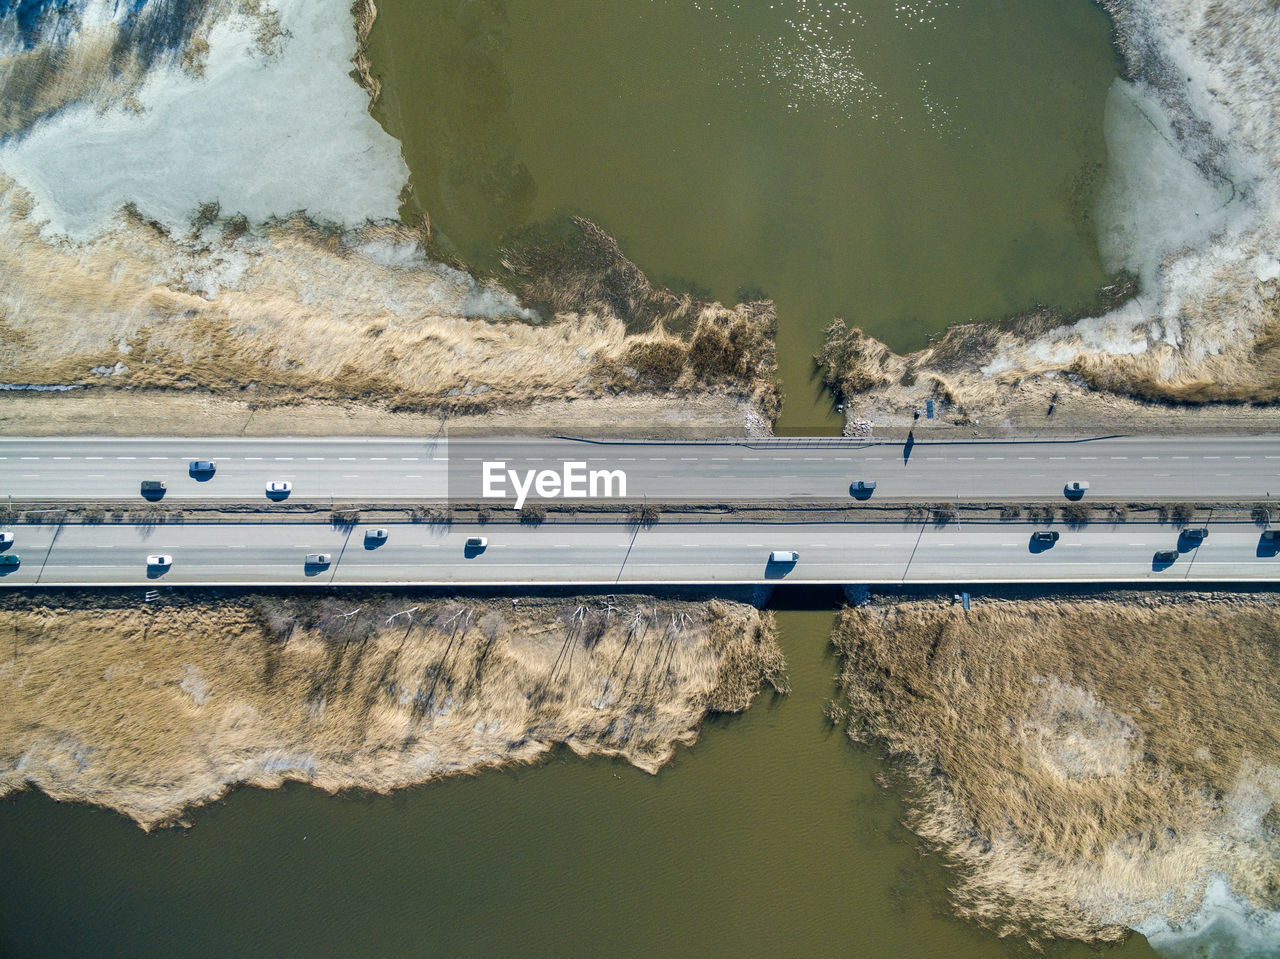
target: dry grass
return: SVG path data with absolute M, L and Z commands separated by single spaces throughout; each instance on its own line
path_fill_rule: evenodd
M 770 616 L 739 604 L 682 602 L 641 597 L 544 600 L 423 599 L 404 595 L 363 595 L 345 598 L 301 599 L 287 596 L 145 603 L 123 599 L 99 608 L 100 596 L 49 600 L 6 596 L 0 665 L 0 797 L 32 785 L 59 799 L 90 802 L 117 809 L 149 829 L 242 783 L 268 787 L 298 779 L 330 791 L 357 788 L 380 792 L 450 774 L 534 759 L 561 742 L 580 754 L 613 754 L 655 772 L 681 743 L 693 743 L 707 710 L 742 711 L 766 682 L 780 688 L 783 665 Z
M 371 105 L 377 103 L 381 93 L 381 81 L 373 74 L 367 51 L 368 38 L 378 12 L 373 0 L 354 0 L 351 9 L 351 14 L 354 22 L 357 42 L 356 52 L 352 58 L 353 72 L 361 86 L 368 92 Z
M 1171 408 L 1176 409 L 1180 428 L 1219 426 L 1272 429 L 1280 422 L 1268 407 L 1280 403 L 1280 298 L 1261 290 L 1255 280 L 1227 277 L 1220 292 L 1188 303 L 1178 346 L 1158 339 L 1133 356 L 1107 351 L 1095 336 L 1069 324 L 1048 330 L 1034 324 L 966 324 L 952 327 L 925 348 L 906 356 L 893 353 L 884 344 L 840 320 L 829 326 L 824 347 L 815 357 L 826 386 L 847 405 L 849 418 L 908 427 L 930 397 L 938 404 L 938 419 L 927 425 L 986 426 L 986 433 L 1007 427 L 1096 431 L 1144 429 L 1167 430 Z M 1119 349 L 1132 340 L 1143 340 L 1148 334 L 1141 327 L 1129 333 L 1109 333 Z
M 211 207 L 199 212 L 196 225 L 221 224 L 222 239 L 174 238 L 136 214 L 125 213 L 113 233 L 82 246 L 49 245 L 30 222 L 21 192 L 10 185 L 0 196 L 0 357 L 7 381 L 204 393 L 253 401 L 258 408 L 304 401 L 386 406 L 390 410 L 451 416 L 528 408 L 531 403 L 600 398 L 619 390 L 662 395 L 676 403 L 709 393 L 745 400 L 768 415 L 777 413 L 771 304 L 752 304 L 729 310 L 714 304 L 696 304 L 697 329 L 725 330 L 736 351 L 732 363 L 704 369 L 682 362 L 679 375 L 617 378 L 628 357 L 656 342 L 681 344 L 658 328 L 639 338 L 627 335 L 627 319 L 610 311 L 560 314 L 539 325 L 515 319 L 515 303 L 505 291 L 438 264 L 389 268 L 361 253 L 366 248 L 422 249 L 422 233 L 391 225 L 344 233 L 297 218 L 253 232 Z M 506 300 L 507 313 L 473 315 L 474 303 Z M 119 363 L 127 369 L 108 377 L 90 371 Z
M 1193 912 L 1211 871 L 1229 876 L 1236 892 L 1269 909 L 1280 906 L 1280 684 L 1275 665 L 1280 651 L 1280 606 L 1275 599 L 1185 595 L 1065 601 L 980 601 L 970 613 L 931 600 L 842 612 L 834 640 L 841 652 L 851 737 L 885 743 L 914 788 L 911 826 L 959 867 L 953 893 L 958 912 L 1006 934 L 1111 940 L 1148 915 L 1182 918 Z

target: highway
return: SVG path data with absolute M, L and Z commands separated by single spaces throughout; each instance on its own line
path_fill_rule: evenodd
M 1086 499 L 1133 501 L 1160 499 L 1261 500 L 1280 491 L 1280 436 L 1115 437 L 1068 441 L 928 441 L 912 442 L 767 439 L 717 443 L 645 442 L 600 443 L 571 440 L 487 437 L 400 439 L 360 438 L 0 438 L 0 492 L 15 500 L 140 501 L 140 481 L 155 478 L 168 484 L 164 501 L 203 500 L 265 502 L 264 484 L 279 479 L 292 483 L 291 501 L 407 502 L 451 499 L 480 501 L 482 463 L 501 461 L 514 470 L 557 468 L 562 461 L 583 461 L 589 469 L 624 469 L 629 501 L 716 502 L 802 499 L 847 501 L 852 480 L 877 481 L 874 501 L 942 501 L 949 500 L 1024 501 L 1061 499 L 1065 482 L 1084 478 L 1092 485 Z M 202 481 L 187 474 L 189 460 L 215 460 L 218 471 Z
M 21 565 L 0 578 L 2 587 L 89 586 L 513 585 L 636 586 L 797 583 L 814 584 L 1146 583 L 1226 582 L 1256 583 L 1280 581 L 1280 557 L 1254 524 L 1214 523 L 1202 546 L 1187 544 L 1172 564 L 1152 563 L 1155 551 L 1178 548 L 1179 532 L 1171 525 L 1093 523 L 1075 531 L 1058 525 L 1062 538 L 1050 548 L 1033 549 L 1031 523 L 887 524 L 882 523 L 684 524 L 663 522 L 647 528 L 618 524 L 391 525 L 388 540 L 378 548 L 366 548 L 363 525 L 345 529 L 317 523 L 142 525 L 125 524 L 17 526 L 11 551 L 21 556 Z M 795 566 L 773 566 L 767 561 L 773 549 L 798 550 Z M 147 570 L 146 556 L 155 553 L 171 553 L 174 562 L 168 571 Z M 305 555 L 330 552 L 333 562 L 325 569 L 305 568 Z M 464 539 L 478 534 L 489 538 L 485 551 L 468 556 Z

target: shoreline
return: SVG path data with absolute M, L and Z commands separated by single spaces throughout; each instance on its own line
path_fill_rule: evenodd
M 375 592 L 352 601 L 263 591 L 193 598 L 180 594 L 139 606 L 129 596 L 105 600 L 96 594 L 64 591 L 52 596 L 2 598 L 15 635 L 11 653 L 0 664 L 0 796 L 36 787 L 55 799 L 105 806 L 135 820 L 144 829 L 183 822 L 185 813 L 245 784 L 271 789 L 295 780 L 332 792 L 355 790 L 382 793 L 448 776 L 536 760 L 563 744 L 579 755 L 612 755 L 653 774 L 682 746 L 692 745 L 707 714 L 742 712 L 764 687 L 785 692 L 784 664 L 771 615 L 734 601 L 642 595 L 521 598 Z
M 1280 908 L 1273 896 L 1280 854 L 1271 822 L 1280 791 L 1280 724 L 1271 659 L 1280 612 L 1274 593 L 1173 593 L 1102 590 L 1082 594 L 1035 591 L 977 598 L 967 613 L 936 596 L 875 598 L 840 613 L 833 640 L 842 657 L 841 695 L 828 714 L 851 738 L 883 750 L 909 798 L 909 827 L 958 871 L 949 891 L 957 914 L 1006 934 L 1106 942 L 1124 939 L 1130 929 L 1176 928 L 1192 920 L 1214 875 L 1230 876 L 1236 896 L 1263 912 Z

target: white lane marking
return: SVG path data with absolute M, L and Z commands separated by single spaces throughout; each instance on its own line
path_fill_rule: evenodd
M 1126 460 L 1129 458 L 1126 456 L 1111 456 L 1110 459 L 1113 460 Z
M 1191 457 L 1183 455 L 1179 456 L 1180 455 L 1176 455 L 1171 457 L 1174 460 L 1187 460 Z
M 416 457 L 401 457 L 401 462 L 418 462 L 420 458 Z
M 358 458 L 354 457 L 339 457 L 339 461 L 354 461 Z M 467 458 L 470 459 L 479 459 L 477 458 Z
M 409 479 L 421 479 L 423 478 L 421 474 L 416 474 L 414 475 L 408 475 L 404 478 Z
M 134 456 L 118 456 L 114 459 L 124 461 L 130 461 L 138 459 Z
M 1201 458 L 1208 460 L 1217 460 L 1221 458 L 1220 456 L 1216 455 L 1206 455 Z
M 343 474 L 343 478 L 351 478 L 349 479 L 359 478 L 359 474 Z
M 1081 460 L 1095 460 L 1098 458 L 1095 456 L 1083 456 L 1082 455 Z
M 696 462 L 698 458 L 696 457 L 681 457 L 681 461 L 690 462 Z
M 1005 457 L 987 457 L 987 461 L 1004 461 Z
M 32 456 L 24 456 L 20 458 L 25 461 L 31 461 L 38 460 L 40 457 Z
M 306 457 L 307 461 L 323 461 L 326 457 Z
M 968 457 L 962 456 L 957 458 L 960 461 L 972 461 L 976 458 L 971 456 Z
M 32 479 L 39 478 L 41 474 L 23 474 L 23 479 Z
M 666 462 L 668 457 L 650 457 L 650 460 L 654 462 Z
M 1253 457 L 1246 455 L 1238 455 L 1233 458 L 1239 460 L 1249 460 Z
M 278 456 L 274 458 L 277 461 L 292 461 L 296 458 L 289 456 L 291 457 L 284 457 Z
M 102 460 L 105 458 L 102 456 L 86 456 L 85 459 L 88 460 Z
M 243 458 L 247 461 L 260 461 L 264 458 L 260 456 L 247 456 Z
M 1018 457 L 1019 461 L 1035 461 L 1036 457 Z
M 388 457 L 381 457 L 375 456 L 369 458 L 373 461 L 387 461 Z
M 1142 459 L 1145 460 L 1157 460 L 1160 458 L 1157 456 L 1143 456 Z
M 69 456 L 55 456 L 53 460 L 69 460 L 72 458 Z

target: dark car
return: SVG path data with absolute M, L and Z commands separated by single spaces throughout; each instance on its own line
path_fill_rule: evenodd
M 166 490 L 166 485 L 163 481 L 157 480 L 145 480 L 141 482 L 141 494 L 145 497 L 159 497 L 163 495 Z
M 1056 543 L 1060 535 L 1058 531 L 1037 531 L 1032 534 L 1032 541 L 1039 543 Z
M 213 474 L 216 470 L 216 464 L 212 461 L 191 461 L 189 465 L 189 471 L 193 474 Z
M 1153 561 L 1158 564 L 1170 564 L 1176 561 L 1180 553 L 1176 550 L 1161 550 L 1154 553 Z
M 1199 542 L 1207 538 L 1209 532 L 1207 527 L 1201 527 L 1199 528 L 1189 528 L 1182 531 L 1181 537 L 1185 539 Z

